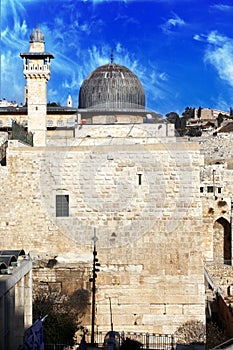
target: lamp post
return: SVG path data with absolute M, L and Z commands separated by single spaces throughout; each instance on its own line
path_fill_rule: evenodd
M 97 274 L 95 273 L 99 272 L 99 269 L 96 267 L 101 265 L 98 262 L 98 258 L 95 256 L 97 256 L 96 243 L 98 239 L 96 236 L 96 230 L 94 227 L 94 235 L 93 239 L 94 243 L 93 254 L 93 263 L 92 276 L 89 280 L 91 283 L 92 281 L 92 313 L 91 332 L 91 345 L 94 346 L 95 342 L 94 343 L 95 324 L 95 306 L 96 302 L 95 298 L 96 294 L 96 282 Z
M 111 331 L 113 331 L 113 325 L 112 310 L 111 299 L 109 296 L 110 310 L 110 317 L 111 327 Z

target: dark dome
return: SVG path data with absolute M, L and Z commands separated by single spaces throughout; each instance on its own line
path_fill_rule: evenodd
M 127 68 L 118 64 L 112 62 L 110 63 L 99 67 L 90 74 L 84 81 L 80 89 L 79 96 L 79 108 L 116 109 L 145 109 L 145 96 L 143 88 L 139 80 L 135 74 Z
M 35 28 L 37 29 L 34 29 L 30 36 L 30 40 L 31 44 L 33 42 L 44 42 L 44 35 L 42 31 L 37 27 Z

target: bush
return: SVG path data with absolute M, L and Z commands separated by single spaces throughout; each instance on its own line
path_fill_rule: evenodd
M 89 304 L 89 291 L 81 289 L 76 291 L 71 295 L 60 294 L 56 293 L 49 294 L 41 293 L 34 298 L 33 305 L 33 319 L 35 320 L 46 315 L 48 315 L 43 325 L 45 343 L 49 344 L 54 343 L 67 343 L 72 344 L 73 338 L 75 333 L 80 325 L 80 319 L 84 314 L 86 309 Z
M 206 331 L 205 326 L 202 321 L 190 320 L 180 326 L 175 333 L 176 340 L 178 344 L 184 344 L 188 345 L 199 344 L 205 344 L 206 338 Z

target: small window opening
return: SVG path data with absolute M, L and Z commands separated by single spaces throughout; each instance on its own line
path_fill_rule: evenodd
M 69 195 L 56 195 L 56 217 L 68 217 L 69 215 Z
M 138 174 L 138 185 L 141 185 L 142 183 L 142 174 Z
M 204 191 L 204 187 L 200 187 L 200 193 L 203 193 Z
M 207 186 L 207 193 L 213 193 L 214 191 L 214 187 L 212 186 Z
M 218 187 L 218 193 L 222 193 L 222 188 L 220 187 Z

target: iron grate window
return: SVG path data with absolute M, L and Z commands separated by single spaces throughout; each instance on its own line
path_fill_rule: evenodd
M 207 193 L 213 193 L 214 191 L 214 186 L 207 186 Z
M 56 195 L 56 217 L 65 217 L 69 216 L 69 195 Z

